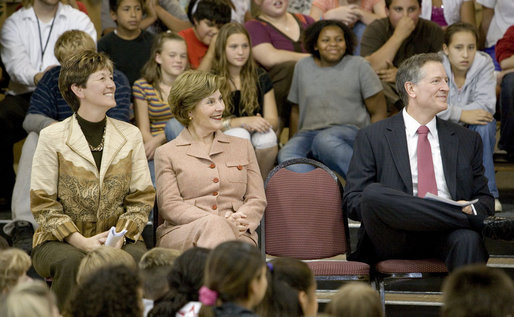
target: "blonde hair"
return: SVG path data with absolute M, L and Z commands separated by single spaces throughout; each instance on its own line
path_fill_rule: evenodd
M 162 78 L 161 64 L 160 66 L 155 60 L 157 54 L 161 54 L 163 49 L 164 43 L 174 40 L 179 41 L 185 43 L 185 40 L 180 36 L 178 34 L 171 31 L 167 31 L 157 35 L 153 41 L 150 57 L 143 67 L 141 71 L 142 77 L 150 84 L 156 89 L 159 90 L 159 83 Z
M 239 105 L 233 105 L 230 97 L 231 93 L 231 88 L 228 80 L 220 89 L 221 94 L 227 97 L 228 101 L 223 115 L 228 116 L 232 115 L 235 107 L 239 107 L 239 112 L 241 115 L 245 114 L 251 116 L 260 106 L 258 102 L 258 79 L 257 66 L 252 56 L 250 36 L 244 26 L 238 23 L 228 23 L 219 30 L 216 41 L 215 52 L 215 56 L 212 68 L 212 72 L 217 74 L 226 78 L 230 78 L 229 67 L 229 63 L 226 56 L 226 50 L 228 38 L 234 34 L 242 34 L 247 38 L 250 51 L 247 62 L 243 66 L 240 73 L 241 83 L 241 99 Z
M 70 30 L 61 34 L 58 38 L 55 44 L 54 49 L 54 54 L 58 61 L 62 64 L 66 58 L 80 51 L 86 50 L 95 51 L 96 49 L 96 45 L 94 41 L 90 35 L 83 31 L 77 30 Z
M 29 255 L 20 249 L 14 248 L 4 250 L 0 251 L 0 294 L 8 291 L 16 285 L 18 281 L 18 279 L 28 271 L 31 265 L 31 260 Z
M 58 311 L 54 294 L 50 291 L 45 283 L 41 281 L 30 281 L 18 285 L 11 290 L 3 299 L 0 303 L 0 316 L 7 317 L 24 317 L 28 316 L 49 317 L 56 316 Z
M 90 75 L 97 71 L 105 69 L 109 70 L 112 75 L 113 69 L 113 64 L 106 54 L 90 50 L 86 50 L 73 55 L 65 60 L 62 65 L 59 76 L 58 85 L 60 91 L 63 97 L 75 113 L 80 108 L 80 101 L 71 88 L 72 85 L 76 85 L 80 87 L 85 87 Z
M 172 266 L 176 258 L 180 256 L 182 252 L 179 250 L 159 247 L 155 247 L 145 253 L 141 258 L 138 265 L 141 270 L 149 269 L 154 267 L 165 266 Z
M 331 315 L 341 317 L 384 317 L 384 314 L 378 293 L 367 284 L 360 282 L 352 282 L 354 283 L 349 283 L 340 288 L 332 300 L 327 306 L 325 312 Z
M 106 246 L 102 246 L 86 254 L 86 255 L 81 261 L 78 270 L 76 280 L 79 285 L 83 283 L 90 275 L 99 269 L 107 266 L 124 265 L 134 270 L 137 266 L 135 261 L 131 255 L 121 249 Z
M 174 116 L 182 125 L 187 126 L 190 124 L 189 114 L 198 104 L 201 100 L 213 94 L 222 87 L 225 81 L 224 78 L 211 73 L 195 70 L 188 70 L 177 77 L 170 91 L 168 101 Z

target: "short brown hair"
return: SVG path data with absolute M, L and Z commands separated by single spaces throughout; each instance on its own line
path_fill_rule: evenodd
M 60 91 L 63 97 L 75 113 L 80 108 L 80 101 L 71 88 L 73 84 L 81 87 L 85 87 L 90 75 L 100 70 L 107 69 L 112 73 L 113 71 L 113 65 L 111 60 L 103 53 L 98 53 L 95 51 L 87 50 L 78 53 L 65 60 L 60 71 L 58 85 Z
M 189 114 L 198 104 L 203 99 L 215 93 L 224 84 L 224 78 L 207 72 L 195 70 L 190 70 L 180 74 L 174 82 L 169 94 L 168 102 L 175 118 L 182 124 L 187 127 L 190 123 Z
M 327 306 L 325 312 L 331 315 L 335 316 L 370 317 L 383 317 L 384 315 L 378 293 L 367 284 L 360 282 L 353 282 L 342 286 Z
M 441 309 L 441 316 L 446 317 L 477 317 L 482 316 L 497 317 L 514 316 L 514 307 L 513 303 L 514 293 L 514 284 L 508 275 L 501 270 L 488 267 L 482 264 L 476 264 L 459 268 L 450 274 L 443 283 L 443 305 Z
M 79 30 L 70 30 L 61 34 L 57 40 L 54 47 L 54 54 L 58 61 L 62 64 L 66 58 L 80 51 L 87 50 L 96 51 L 96 45 L 94 41 L 89 34 L 83 31 Z

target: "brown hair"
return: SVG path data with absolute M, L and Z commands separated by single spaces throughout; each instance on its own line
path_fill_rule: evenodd
M 81 261 L 78 268 L 76 280 L 79 285 L 83 283 L 86 279 L 99 269 L 107 266 L 122 265 L 135 269 L 137 266 L 132 256 L 124 250 L 107 246 L 101 246 L 86 254 L 85 256 Z
M 384 314 L 378 293 L 367 284 L 360 282 L 353 282 L 342 286 L 326 307 L 325 312 L 333 316 L 346 317 L 384 317 Z
M 16 285 L 18 281 L 18 279 L 28 271 L 31 265 L 31 260 L 29 255 L 20 249 L 14 248 L 4 250 L 0 251 L 0 294 L 8 291 Z
M 447 28 L 444 34 L 444 44 L 448 45 L 451 43 L 453 36 L 454 35 L 459 32 L 468 32 L 472 34 L 475 38 L 475 41 L 478 42 L 478 32 L 475 26 L 471 24 L 467 23 L 459 22 L 451 25 Z
M 238 106 L 240 114 L 252 115 L 260 106 L 258 102 L 258 81 L 257 66 L 252 56 L 250 36 L 244 26 L 238 23 L 227 23 L 219 31 L 217 36 L 215 50 L 215 56 L 212 67 L 212 72 L 222 76 L 226 78 L 230 78 L 229 67 L 229 63 L 226 56 L 226 49 L 228 38 L 234 34 L 241 34 L 245 35 L 248 41 L 250 52 L 247 62 L 243 66 L 240 73 L 241 83 L 241 100 L 239 105 L 232 105 L 232 99 L 228 97 L 231 95 L 231 88 L 229 82 L 225 81 L 224 85 L 220 89 L 221 94 L 226 97 L 228 102 L 224 112 L 224 116 L 232 116 L 235 106 Z
M 67 57 L 71 55 L 75 54 L 80 51 L 86 50 L 95 51 L 96 49 L 96 45 L 94 41 L 89 34 L 83 31 L 77 30 L 70 30 L 61 34 L 58 38 L 55 44 L 54 49 L 54 54 L 58 61 L 62 64 Z
M 171 88 L 168 99 L 168 103 L 171 107 L 172 113 L 177 120 L 184 126 L 188 126 L 190 122 L 189 114 L 198 104 L 201 100 L 215 93 L 224 83 L 224 78 L 207 72 L 195 70 L 188 70 L 178 76 Z
M 479 317 L 483 316 L 496 317 L 514 316 L 514 286 L 513 282 L 507 274 L 501 270 L 490 268 L 482 264 L 476 264 L 459 268 L 450 274 L 443 283 L 443 305 L 441 309 L 441 316 L 446 317 Z
M 81 87 L 85 87 L 90 75 L 102 69 L 108 69 L 112 74 L 113 70 L 113 65 L 111 60 L 103 53 L 99 53 L 90 50 L 86 50 L 78 53 L 65 60 L 60 71 L 58 85 L 60 91 L 63 97 L 75 113 L 80 108 L 80 101 L 71 88 L 74 84 Z

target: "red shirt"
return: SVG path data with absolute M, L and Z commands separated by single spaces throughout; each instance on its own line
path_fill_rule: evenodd
M 183 37 L 185 41 L 187 46 L 188 58 L 191 69 L 197 69 L 206 53 L 209 47 L 206 45 L 197 38 L 192 27 L 179 32 L 178 34 Z
M 503 36 L 497 43 L 495 49 L 495 53 L 497 61 L 500 63 L 503 59 L 508 58 L 513 55 L 514 55 L 514 25 L 509 27 Z

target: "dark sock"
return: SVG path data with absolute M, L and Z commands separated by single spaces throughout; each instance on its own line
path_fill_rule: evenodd
M 481 232 L 484 226 L 484 219 L 487 217 L 482 215 L 477 215 L 467 214 L 467 217 L 472 229 L 477 230 L 475 231 Z

